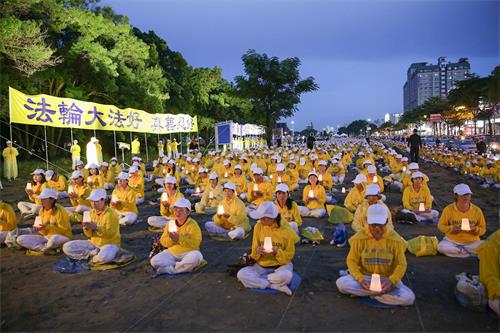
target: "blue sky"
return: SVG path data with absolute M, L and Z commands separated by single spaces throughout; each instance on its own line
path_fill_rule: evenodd
M 320 87 L 318 91 L 302 95 L 299 110 L 293 118 L 296 130 L 302 130 L 311 120 L 317 129 L 345 124 L 357 119 L 382 118 L 385 113 L 402 112 L 403 96 L 402 89 L 409 65 L 414 62 L 436 63 L 439 56 L 446 56 L 450 62 L 462 57 L 470 58 L 472 72 L 487 76 L 495 66 L 500 64 L 500 1 L 355 1 L 243 0 L 222 1 L 196 0 L 103 0 L 100 5 L 109 5 L 119 14 L 128 16 L 131 24 L 144 31 L 153 30 L 166 41 L 171 49 L 181 52 L 190 65 L 197 67 L 221 67 L 225 78 L 231 81 L 237 75 L 243 74 L 241 55 L 249 49 L 281 58 L 298 56 L 302 62 L 300 72 L 303 77 L 313 76 Z

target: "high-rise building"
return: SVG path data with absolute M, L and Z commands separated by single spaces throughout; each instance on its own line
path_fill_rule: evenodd
M 404 97 L 404 112 L 408 112 L 421 105 L 428 99 L 435 96 L 446 97 L 449 91 L 456 87 L 456 82 L 467 78 L 470 72 L 470 64 L 467 58 L 461 58 L 455 63 L 447 62 L 445 57 L 439 57 L 437 66 L 423 62 L 411 64 L 407 72 L 407 80 L 404 85 L 403 89 Z

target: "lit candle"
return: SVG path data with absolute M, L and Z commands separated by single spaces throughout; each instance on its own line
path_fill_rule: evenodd
M 267 253 L 271 253 L 273 249 L 272 248 L 272 238 L 270 237 L 264 237 L 264 251 Z
M 319 182 L 322 182 L 323 181 L 323 177 L 322 174 L 319 174 L 318 179 Z
M 178 232 L 178 228 L 176 224 L 176 221 L 172 219 L 172 220 L 169 221 L 168 228 L 169 233 L 176 233 Z
M 213 191 L 210 191 L 209 194 L 209 199 L 213 199 L 214 198 L 214 194 Z
M 91 222 L 90 211 L 85 211 L 83 214 L 83 222 Z
M 74 190 L 72 185 L 69 185 L 68 188 L 68 193 L 74 193 Z
M 282 179 L 279 175 L 277 180 L 279 184 L 280 183 L 282 182 Z
M 227 178 L 228 177 L 228 173 L 226 171 L 224 174 L 224 178 Z
M 253 191 L 258 191 L 259 190 L 258 185 L 259 184 L 254 184 L 253 187 Z
M 32 188 L 32 183 L 30 182 L 29 181 L 26 185 L 26 189 L 31 190 Z
M 403 172 L 407 171 L 406 170 L 406 166 L 403 166 Z
M 42 220 L 41 216 L 36 216 L 35 219 L 33 226 L 35 227 L 39 227 L 42 226 Z
M 467 171 L 465 171 L 464 174 L 467 175 Z
M 377 292 L 381 292 L 382 290 L 380 275 L 375 273 L 373 273 L 371 277 L 370 288 L 371 291 Z
M 425 207 L 424 203 L 420 203 L 419 206 L 419 210 L 420 212 L 424 212 L 425 211 Z
M 342 187 L 341 192 L 341 193 L 345 193 L 346 191 L 345 187 Z
M 225 211 L 224 212 L 224 208 L 222 204 L 220 205 L 218 205 L 217 214 L 218 215 L 224 215 Z
M 90 176 L 87 180 L 87 183 L 90 184 L 92 183 L 92 180 Z
M 379 177 L 375 176 L 373 178 L 373 183 L 377 183 L 378 182 L 378 178 Z
M 165 191 L 164 193 L 162 193 L 161 197 L 161 201 L 164 202 L 168 201 L 169 197 L 168 199 L 168 195 Z
M 308 193 L 308 197 L 310 198 L 314 198 L 314 192 L 311 188 Z
M 114 203 L 118 202 L 118 199 L 116 195 L 112 195 L 111 200 L 112 203 Z
M 192 165 L 191 170 L 194 171 L 195 169 L 194 165 L 193 167 Z
M 273 179 L 273 175 L 271 173 L 270 178 L 271 179 Z
M 470 223 L 468 218 L 462 218 L 461 225 L 461 229 L 465 231 L 469 231 L 471 230 L 470 227 Z
M 199 194 L 201 191 L 200 187 L 197 187 L 196 189 L 196 193 Z

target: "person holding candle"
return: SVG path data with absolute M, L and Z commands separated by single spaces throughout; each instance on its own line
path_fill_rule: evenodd
M 91 205 L 87 198 L 90 194 L 91 191 L 89 187 L 84 181 L 84 177 L 81 171 L 76 170 L 72 173 L 72 177 L 73 184 L 69 186 L 68 190 L 68 194 L 71 203 L 73 207 L 66 207 L 66 210 L 71 213 L 81 214 L 85 211 L 91 211 Z
M 213 172 L 209 176 L 209 185 L 206 187 L 201 199 L 201 201 L 195 204 L 195 209 L 196 213 L 201 214 L 212 214 L 216 212 L 217 207 L 219 203 L 223 198 L 223 189 L 219 182 L 217 173 Z
M 173 176 L 169 176 L 164 179 L 164 190 L 160 198 L 160 216 L 150 216 L 147 221 L 150 226 L 157 228 L 164 228 L 167 224 L 170 219 L 174 217 L 173 204 L 179 199 L 184 198 L 184 196 L 178 189 L 176 180 Z
M 31 173 L 32 177 L 32 182 L 28 183 L 25 192 L 27 193 L 28 197 L 31 202 L 22 201 L 18 202 L 17 206 L 23 216 L 28 217 L 28 216 L 37 215 L 42 206 L 41 200 L 38 197 L 41 193 L 47 186 L 44 171 L 43 169 L 37 169 Z
M 308 175 L 308 185 L 304 187 L 303 194 L 303 202 L 307 205 L 303 206 L 299 206 L 301 216 L 305 217 L 309 216 L 313 217 L 320 218 L 326 214 L 326 209 L 325 211 L 324 205 L 326 201 L 326 193 L 324 187 L 318 183 L 318 176 L 315 171 L 311 171 Z
M 328 171 L 332 176 L 332 180 L 334 184 L 343 184 L 343 183 L 345 179 L 345 170 L 343 166 L 337 158 L 333 158 L 335 159 L 332 159 L 332 163 L 328 170 Z
M 236 188 L 235 184 L 231 182 L 227 182 L 224 186 L 224 199 L 219 204 L 217 212 L 213 218 L 213 222 L 209 221 L 205 223 L 205 228 L 210 234 L 224 236 L 234 240 L 235 239 L 242 239 L 251 232 L 251 228 L 245 207 L 245 204 L 235 195 Z
M 37 198 L 41 201 L 42 207 L 39 212 L 38 223 L 33 224 L 33 231 L 37 232 L 37 235 L 22 235 L 16 238 L 16 242 L 22 247 L 32 250 L 44 252 L 61 247 L 65 243 L 69 241 L 72 237 L 72 230 L 70 225 L 68 212 L 56 202 L 57 196 L 57 192 L 49 188 L 44 188 Z
M 15 213 L 11 205 L 1 200 L 0 201 L 0 244 L 4 243 L 7 236 L 8 232 L 13 230 L 17 228 L 17 218 Z
M 295 243 L 300 239 L 288 223 L 282 223 L 278 208 L 272 201 L 265 201 L 254 211 L 249 214 L 252 218 L 258 220 L 255 226 L 253 234 L 251 256 L 257 263 L 243 268 L 237 273 L 238 280 L 247 288 L 257 288 L 262 289 L 271 288 L 282 292 L 288 295 L 293 294 L 287 285 L 292 281 L 293 274 L 293 265 L 292 261 L 295 254 Z
M 114 181 L 115 183 L 115 178 L 119 173 L 115 175 L 112 169 L 109 168 L 109 163 L 104 161 L 101 165 L 99 172 L 104 182 L 104 189 L 109 190 L 113 189 L 115 186 Z
M 302 219 L 300 214 L 299 205 L 290 198 L 288 185 L 284 184 L 280 184 L 276 186 L 275 192 L 276 194 L 276 199 L 274 202 L 278 209 L 283 222 L 287 222 L 298 235 L 299 233 L 299 228 L 302 224 Z
M 134 190 L 128 186 L 129 175 L 125 172 L 121 172 L 118 176 L 118 182 L 117 187 L 113 190 L 110 205 L 111 208 L 115 210 L 119 217 L 119 223 L 122 225 L 131 225 L 137 222 L 138 214 L 138 210 L 136 204 L 136 196 Z
M 129 168 L 129 177 L 128 186 L 132 188 L 135 192 L 136 198 L 136 204 L 138 205 L 144 202 L 144 179 L 137 166 L 133 165 Z
M 366 176 L 367 180 L 367 184 L 378 184 L 381 193 L 385 192 L 384 191 L 384 185 L 383 178 L 377 174 L 377 169 L 375 165 L 369 165 L 367 168 L 367 172 Z
M 159 243 L 166 249 L 151 258 L 150 263 L 153 269 L 153 277 L 162 274 L 175 274 L 192 271 L 202 263 L 203 257 L 199 250 L 202 239 L 202 234 L 197 222 L 191 218 L 191 204 L 189 200 L 182 198 L 174 202 L 174 219 L 165 227 Z
M 81 171 L 83 175 L 84 180 L 85 184 L 89 175 L 89 171 L 84 167 L 84 163 L 82 161 L 78 161 L 76 164 L 76 170 Z
M 282 183 L 288 185 L 286 186 L 290 186 L 290 177 L 285 172 L 285 165 L 281 163 L 280 163 L 276 165 L 276 171 L 273 175 L 273 177 L 271 181 L 271 183 L 274 187 L 277 185 Z
M 480 280 L 486 288 L 488 295 L 488 303 L 491 309 L 500 317 L 500 229 L 499 229 L 488 237 L 488 239 L 481 244 L 477 249 L 480 261 L 479 266 L 479 272 Z
M 97 164 L 91 163 L 88 167 L 89 172 L 89 176 L 87 178 L 87 182 L 91 190 L 99 188 L 104 188 L 104 181 L 103 177 L 99 173 L 99 168 Z
M 468 185 L 462 183 L 455 186 L 453 190 L 455 197 L 455 202 L 447 206 L 443 211 L 438 223 L 438 228 L 445 236 L 438 244 L 438 251 L 447 256 L 461 258 L 477 255 L 477 248 L 483 241 L 479 239 L 486 231 L 486 225 L 482 209 L 471 203 L 472 192 Z
M 358 174 L 352 182 L 354 186 L 349 192 L 344 200 L 344 204 L 345 208 L 354 213 L 363 200 L 365 195 L 364 196 L 365 188 L 366 176 L 362 174 Z
M 289 185 L 290 183 L 289 187 L 290 191 L 296 191 L 299 187 L 299 172 L 297 168 L 296 162 L 292 159 L 291 158 L 287 165 L 287 173 L 290 178 Z
M 424 174 L 418 171 L 412 173 L 411 177 L 412 181 L 412 185 L 405 188 L 402 199 L 403 205 L 402 213 L 408 213 L 414 215 L 418 222 L 427 221 L 433 221 L 437 219 L 440 213 L 432 208 L 432 199 L 430 191 L 428 187 L 424 185 Z
M 247 196 L 247 200 L 251 205 L 247 211 L 250 211 L 258 206 L 265 201 L 269 201 L 273 200 L 273 193 L 274 195 L 273 187 L 271 183 L 265 181 L 263 175 L 263 170 L 258 167 L 253 169 L 253 173 L 254 181 L 249 184 L 248 189 Z
M 87 259 L 91 257 L 92 262 L 96 264 L 105 264 L 114 260 L 119 252 L 121 241 L 119 221 L 119 217 L 115 210 L 107 206 L 106 201 L 106 190 L 102 189 L 95 189 L 89 195 L 88 200 L 91 201 L 92 209 L 89 213 L 89 220 L 82 221 L 83 233 L 90 239 L 86 240 L 75 240 L 65 243 L 63 247 L 63 252 L 69 257 L 73 259 Z M 121 184 L 114 190 L 117 191 Z
M 248 186 L 247 180 L 244 174 L 243 173 L 242 167 L 238 164 L 234 166 L 234 174 L 229 181 L 236 185 L 236 192 L 240 199 L 245 200 L 247 196 Z
M 45 172 L 46 186 L 49 188 L 51 188 L 55 190 L 58 194 L 58 198 L 66 198 L 68 197 L 67 188 L 67 182 L 65 177 L 61 176 L 60 176 L 53 170 L 48 170 Z
M 405 254 L 407 244 L 405 240 L 393 230 L 387 229 L 388 215 L 387 208 L 380 204 L 370 205 L 367 211 L 367 226 L 348 240 L 351 247 L 347 259 L 349 274 L 337 279 L 336 284 L 340 293 L 358 296 L 370 296 L 380 302 L 386 304 L 407 306 L 414 304 L 415 294 L 401 281 L 406 271 L 407 265 Z M 375 278 L 378 282 L 380 278 L 380 284 L 371 282 Z
M 359 205 L 356 209 L 351 227 L 356 232 L 363 230 L 367 227 L 367 212 L 369 207 L 375 204 L 379 204 L 387 209 L 388 215 L 387 228 L 390 230 L 394 230 L 391 214 L 389 208 L 384 204 L 381 196 L 380 189 L 378 184 L 368 184 L 364 192 L 364 199 Z
M 401 182 L 403 186 L 403 192 L 407 187 L 411 187 L 413 182 L 413 181 L 412 177 L 413 173 L 418 172 L 423 175 L 422 176 L 423 178 L 422 182 L 422 186 L 427 187 L 428 187 L 428 184 L 429 180 L 428 176 L 419 171 L 419 167 L 418 163 L 414 162 L 413 162 L 408 165 L 408 168 L 407 168 L 409 172 L 405 172 L 403 173 L 401 178 Z
M 111 170 L 113 174 L 113 178 L 116 174 L 117 175 L 122 171 L 121 167 L 118 162 L 118 160 L 116 157 L 112 157 L 110 160 L 109 166 L 110 172 Z

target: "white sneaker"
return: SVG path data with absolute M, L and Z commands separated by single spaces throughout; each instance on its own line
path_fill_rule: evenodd
M 270 284 L 270 288 L 276 290 L 277 290 L 286 294 L 289 296 L 293 295 L 292 294 L 292 292 L 288 286 L 284 285 Z

